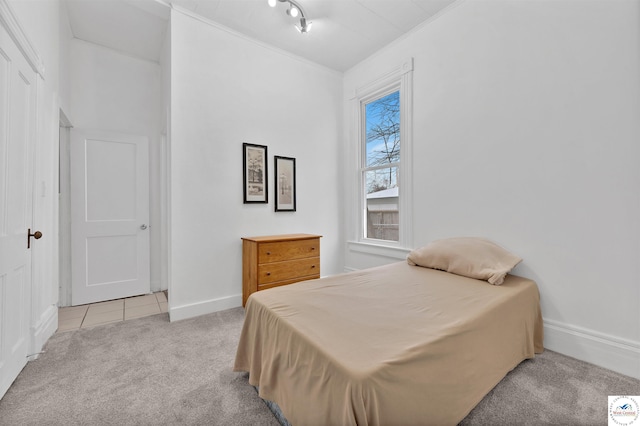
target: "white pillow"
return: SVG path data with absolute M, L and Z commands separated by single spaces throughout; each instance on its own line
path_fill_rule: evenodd
M 439 240 L 433 242 L 421 248 L 414 250 L 408 254 L 407 260 L 410 265 L 415 265 L 442 270 L 452 273 L 476 279 L 487 280 L 490 284 L 499 285 L 503 283 L 505 275 L 519 263 L 522 259 L 490 241 L 482 238 L 472 237 L 459 237 Z

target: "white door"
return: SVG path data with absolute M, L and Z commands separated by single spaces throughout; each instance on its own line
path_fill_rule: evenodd
M 149 216 L 149 179 L 148 142 L 147 137 L 116 134 L 107 132 L 72 129 L 70 154 L 72 283 L 72 304 L 77 305 L 150 293 Z
M 3 26 L 0 24 L 0 398 L 4 395 L 27 361 L 31 291 L 31 254 L 27 247 L 27 231 L 32 225 L 33 140 L 35 129 L 36 88 L 35 75 Z

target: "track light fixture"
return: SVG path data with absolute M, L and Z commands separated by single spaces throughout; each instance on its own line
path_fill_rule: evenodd
M 292 0 L 267 0 L 270 7 L 276 7 L 278 2 L 283 3 L 287 3 L 287 8 L 286 13 L 290 16 L 296 18 L 300 15 L 300 24 L 294 26 L 298 31 L 303 34 L 309 32 L 311 27 L 312 23 L 307 21 L 305 14 L 301 6 L 296 1 Z

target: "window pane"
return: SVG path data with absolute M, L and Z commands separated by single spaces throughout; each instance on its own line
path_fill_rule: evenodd
M 367 171 L 365 172 L 366 208 L 367 212 L 366 217 L 367 224 L 366 229 L 366 238 L 394 241 L 399 241 L 399 204 L 398 167 L 387 168 Z
M 365 167 L 370 167 L 399 162 L 400 158 L 400 107 L 399 90 L 367 104 L 365 108 L 365 126 L 366 154 Z
M 387 168 L 365 171 L 365 178 L 367 199 L 374 198 L 381 195 L 374 195 L 377 194 L 385 194 L 393 193 L 396 198 L 398 195 L 398 167 Z

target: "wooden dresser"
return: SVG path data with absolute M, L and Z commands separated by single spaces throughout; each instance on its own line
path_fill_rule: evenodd
M 243 237 L 243 307 L 251 294 L 257 291 L 320 277 L 320 240 L 321 236 L 308 234 L 289 234 L 283 235 L 252 237 Z

